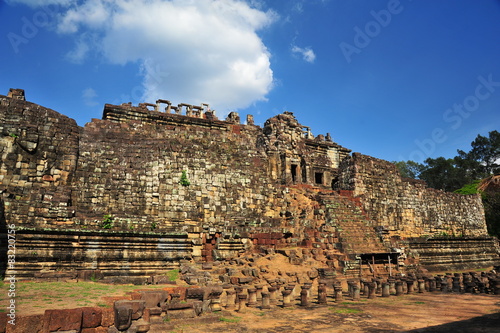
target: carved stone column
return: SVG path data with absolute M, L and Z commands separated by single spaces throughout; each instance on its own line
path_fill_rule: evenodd
M 408 279 L 407 281 L 406 279 L 407 290 L 407 294 L 412 294 L 413 292 L 414 281 L 410 279 Z
M 263 285 L 257 285 L 255 286 L 256 292 L 256 297 L 257 301 L 261 301 L 262 299 L 262 297 Z
M 246 304 L 247 296 L 246 294 L 239 294 L 238 297 L 238 309 L 237 311 L 241 313 L 246 312 L 247 308 Z
M 265 291 L 263 291 L 261 292 L 262 300 L 262 309 L 269 309 L 271 308 L 270 303 L 270 293 Z
M 341 284 L 335 284 L 334 287 L 335 302 L 341 302 L 343 299 L 342 288 Z
M 290 300 L 291 297 L 290 296 L 292 292 L 292 290 L 290 289 L 285 289 L 281 291 L 283 298 L 283 307 L 288 307 L 292 306 L 292 304 Z
M 254 288 L 249 288 L 248 291 L 248 304 L 247 302 L 248 307 L 256 307 L 257 305 L 257 300 L 256 289 Z
M 272 305 L 276 305 L 278 303 L 277 296 L 277 287 L 272 286 L 268 288 L 269 293 L 270 303 Z
M 424 293 L 425 291 L 425 281 L 423 279 L 419 279 L 418 282 L 418 293 Z
M 318 304 L 326 304 L 327 302 L 327 293 L 326 284 L 322 283 L 321 282 L 318 286 Z
M 235 310 L 236 308 L 236 291 L 232 289 L 227 289 L 229 290 L 226 290 L 227 301 L 226 308 L 228 310 Z
M 369 291 L 368 298 L 370 299 L 374 299 L 376 296 L 376 292 L 377 286 L 376 282 L 370 282 L 369 285 Z
M 360 299 L 360 287 L 356 284 L 357 285 L 353 285 L 353 295 L 352 297 L 353 301 L 359 301 Z
M 390 295 L 390 287 L 389 283 L 385 282 L 383 282 L 382 285 L 382 297 L 389 297 Z
M 400 296 L 404 294 L 403 287 L 403 281 L 399 280 L 397 280 L 395 284 L 396 288 L 396 296 Z

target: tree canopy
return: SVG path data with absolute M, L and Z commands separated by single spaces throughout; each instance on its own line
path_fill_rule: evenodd
M 398 168 L 402 177 L 412 178 L 424 180 L 431 187 L 448 191 L 455 191 L 476 180 L 485 178 L 492 175 L 500 173 L 500 133 L 496 130 L 489 132 L 489 136 L 478 135 L 475 140 L 471 143 L 471 149 L 468 153 L 461 150 L 457 150 L 458 155 L 453 158 L 447 158 L 442 157 L 426 159 L 423 164 L 413 161 L 404 161 L 394 162 Z

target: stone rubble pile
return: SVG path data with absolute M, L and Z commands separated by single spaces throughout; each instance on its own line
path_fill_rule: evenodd
M 294 273 L 273 281 L 262 283 L 258 278 L 250 282 L 235 279 L 227 283 L 220 281 L 218 285 L 189 287 L 180 292 L 153 291 L 143 292 L 134 296 L 137 300 L 115 302 L 115 325 L 108 330 L 109 333 L 126 332 L 148 332 L 150 327 L 160 327 L 172 319 L 190 320 L 200 316 L 223 311 L 224 314 L 241 313 L 254 309 L 266 310 L 275 307 L 313 307 L 339 303 L 347 300 L 358 301 L 363 298 L 372 299 L 379 297 L 401 297 L 406 294 L 439 293 L 459 293 L 500 295 L 500 273 L 495 271 L 485 272 L 450 273 L 433 275 L 418 273 L 405 276 L 399 275 L 387 278 L 375 277 L 343 281 L 336 278 L 323 278 L 319 275 L 307 281 L 299 279 Z M 185 275 L 193 274 L 193 270 L 184 267 Z

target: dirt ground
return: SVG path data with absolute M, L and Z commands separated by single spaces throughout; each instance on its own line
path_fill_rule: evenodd
M 182 320 L 160 318 L 152 321 L 151 333 L 214 333 L 235 332 L 239 333 L 274 332 L 350 332 L 354 333 L 375 332 L 446 332 L 481 333 L 500 332 L 500 295 L 442 293 L 438 292 L 385 297 L 378 296 L 374 299 L 367 299 L 364 295 L 358 303 L 351 300 L 345 295 L 344 300 L 338 303 L 334 302 L 332 289 L 328 291 L 328 305 L 319 305 L 315 304 L 317 284 L 311 290 L 313 294 L 312 305 L 308 307 L 301 307 L 297 298 L 294 306 L 287 308 L 275 306 L 268 310 L 257 308 L 248 308 L 246 312 L 223 311 L 202 316 L 194 319 Z M 44 313 L 45 309 L 67 309 L 85 306 L 96 306 L 111 309 L 114 300 L 134 290 L 163 288 L 159 286 L 106 285 L 92 282 L 18 282 L 16 289 L 17 314 L 20 316 Z M 269 279 L 279 277 L 286 278 L 291 274 L 303 274 L 314 268 L 314 262 L 291 266 L 282 255 L 274 255 L 255 260 L 254 267 L 266 267 L 268 272 L 261 274 Z M 8 284 L 4 283 L 0 285 L 0 312 L 4 312 L 9 301 L 7 296 Z M 178 280 L 178 285 L 182 285 L 183 281 Z
M 430 293 L 383 297 L 368 300 L 362 296 L 360 301 L 354 302 L 345 295 L 343 302 L 335 303 L 333 297 L 329 297 L 327 305 L 320 306 L 314 303 L 306 308 L 300 306 L 297 298 L 294 306 L 290 308 L 275 306 L 268 310 L 257 308 L 248 308 L 246 312 L 223 311 L 190 320 L 177 320 L 152 322 L 151 333 L 169 333 L 276 332 L 408 332 L 450 332 L 479 333 L 500 332 L 500 295 L 438 293 Z M 138 288 L 138 286 L 115 286 L 89 283 L 23 283 L 19 285 L 18 304 L 18 315 L 29 315 L 43 312 L 47 309 L 91 306 L 112 307 L 113 295 L 122 295 Z M 6 297 L 2 297 L 0 304 L 6 302 Z M 159 286 L 147 286 L 153 290 Z
M 328 305 L 322 306 L 313 305 L 307 309 L 298 305 L 291 308 L 276 307 L 263 311 L 258 308 L 250 308 L 243 314 L 235 312 L 223 312 L 212 320 L 205 320 L 201 318 L 197 321 L 192 322 L 171 320 L 171 322 L 153 325 L 151 333 L 169 332 L 174 333 L 246 332 L 250 333 L 263 332 L 348 332 L 352 333 L 371 332 L 379 333 L 384 332 L 473 332 L 500 332 L 500 297 L 495 295 L 482 295 L 427 293 L 385 298 L 379 297 L 372 300 L 363 299 L 357 303 L 346 299 L 340 305 L 330 301 Z

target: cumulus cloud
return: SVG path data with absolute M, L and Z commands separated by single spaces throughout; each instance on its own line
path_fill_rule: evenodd
M 58 28 L 59 33 L 79 35 L 90 34 L 93 38 L 79 38 L 75 48 L 67 55 L 74 61 L 84 61 L 90 50 L 96 51 L 110 62 L 116 64 L 135 62 L 141 63 L 142 84 L 144 88 L 144 99 L 148 101 L 165 98 L 177 103 L 183 102 L 195 104 L 206 101 L 213 107 L 221 111 L 246 107 L 256 101 L 265 99 L 273 84 L 273 74 L 270 64 L 270 54 L 257 33 L 277 20 L 277 14 L 272 11 L 263 11 L 256 1 L 246 2 L 238 0 L 90 0 L 78 5 L 74 5 L 62 13 Z
M 82 92 L 82 98 L 86 106 L 94 106 L 98 105 L 98 102 L 96 100 L 97 96 L 98 96 L 95 90 L 94 89 L 89 87 L 89 88 L 84 89 Z
M 291 50 L 293 54 L 298 54 L 302 56 L 303 60 L 310 63 L 314 63 L 316 56 L 314 52 L 310 47 L 302 48 L 294 45 Z

